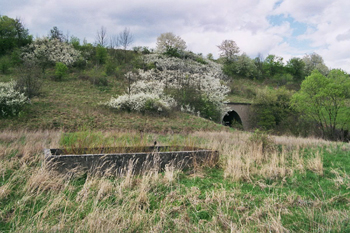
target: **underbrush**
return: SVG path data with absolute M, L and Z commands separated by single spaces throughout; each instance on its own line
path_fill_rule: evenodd
M 286 232 L 290 231 L 319 232 L 339 232 L 349 231 L 350 148 L 349 144 L 333 143 L 315 139 L 305 139 L 289 137 L 272 137 L 268 135 L 253 135 L 243 132 L 199 132 L 179 134 L 156 134 L 139 132 L 101 131 L 85 131 L 70 133 L 55 131 L 0 131 L 0 232 L 7 232 L 167 232 L 252 232 Z M 96 176 L 84 173 L 58 174 L 48 169 L 43 161 L 43 148 L 60 148 L 70 146 L 83 147 L 153 145 L 154 141 L 159 145 L 191 145 L 218 150 L 220 154 L 220 162 L 213 167 L 196 167 L 186 171 L 177 170 L 175 166 L 169 166 L 162 172 L 152 169 L 142 175 L 134 175 L 131 171 L 119 176 Z

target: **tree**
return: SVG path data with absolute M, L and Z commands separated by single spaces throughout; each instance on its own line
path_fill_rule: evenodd
M 220 57 L 223 57 L 227 59 L 228 60 L 235 60 L 236 57 L 237 59 L 237 55 L 240 51 L 240 50 L 235 41 L 231 40 L 224 40 L 221 44 L 217 46 L 221 52 L 220 55 Z
M 97 30 L 96 41 L 97 45 L 99 45 L 103 47 L 106 47 L 108 43 L 107 35 L 107 31 L 105 27 L 101 26 L 101 28 L 98 32 Z
M 164 53 L 171 49 L 179 51 L 184 51 L 186 48 L 186 42 L 180 37 L 175 35 L 171 32 L 167 32 L 162 34 L 157 38 L 156 49 L 159 53 Z
M 43 73 L 48 66 L 53 65 L 57 62 L 61 62 L 68 66 L 71 65 L 79 59 L 81 55 L 80 51 L 75 50 L 72 45 L 64 42 L 60 42 L 58 39 L 54 39 L 50 40 L 46 37 L 42 38 L 37 38 L 34 42 L 23 48 L 22 59 L 26 62 L 32 63 L 41 66 Z
M 320 55 L 316 53 L 311 53 L 313 54 L 306 54 L 303 58 L 303 60 L 305 64 L 305 73 L 307 76 L 311 74 L 313 70 L 317 69 L 318 71 L 324 75 L 327 75 L 329 71 L 328 67 L 324 64 L 324 60 L 323 59 Z
M 133 35 L 128 28 L 126 28 L 119 34 L 118 39 L 118 44 L 123 47 L 124 51 L 124 55 L 125 61 L 126 63 L 127 57 L 127 48 L 132 44 L 134 39 L 133 36 Z
M 272 78 L 276 75 L 279 74 L 283 74 L 284 70 L 283 58 L 275 55 L 269 54 L 265 59 L 263 63 L 263 70 L 266 77 Z
M 55 39 L 60 40 L 58 41 L 62 42 L 66 41 L 66 37 L 64 36 L 63 32 L 59 30 L 55 25 L 53 28 L 53 29 L 50 30 L 50 32 L 49 36 L 50 40 Z
M 288 116 L 292 113 L 289 103 L 293 92 L 287 90 L 284 86 L 283 88 L 273 89 L 266 87 L 264 89 L 258 90 L 257 94 L 252 105 L 254 114 L 253 113 L 253 118 L 257 126 L 265 130 L 268 130 L 280 128 L 285 128 Z
M 293 75 L 294 80 L 301 81 L 305 78 L 305 65 L 304 61 L 300 58 L 299 58 L 293 57 L 295 58 L 291 58 L 287 63 L 286 68 L 289 74 Z
M 348 127 L 350 123 L 348 118 L 349 110 L 345 103 L 345 99 L 349 98 L 350 86 L 350 80 L 347 74 L 340 70 L 332 70 L 326 78 L 320 71 L 314 70 L 311 75 L 305 78 L 301 85 L 301 89 L 292 96 L 292 106 L 301 113 L 308 119 L 315 121 L 321 129 L 324 138 L 332 139 L 336 139 L 336 130 Z
M 11 52 L 13 49 L 22 47 L 32 42 L 32 37 L 33 36 L 29 35 L 28 29 L 24 28 L 23 24 L 19 18 L 13 19 L 6 16 L 0 16 L 0 55 L 3 55 L 7 53 L 7 52 Z
M 256 78 L 258 79 L 262 79 L 263 77 L 263 62 L 264 60 L 261 54 L 259 53 L 257 57 L 254 59 L 254 63 L 256 68 L 257 73 L 256 74 Z

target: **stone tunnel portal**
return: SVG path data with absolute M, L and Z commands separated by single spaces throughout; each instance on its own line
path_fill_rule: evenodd
M 240 117 L 236 111 L 232 110 L 233 111 L 228 111 L 223 118 L 223 125 L 231 127 L 237 126 L 238 125 L 242 127 L 243 126 L 242 121 Z

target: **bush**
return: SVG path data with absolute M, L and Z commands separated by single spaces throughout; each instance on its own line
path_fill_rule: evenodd
M 164 55 L 166 55 L 170 57 L 173 57 L 180 58 L 183 56 L 179 53 L 181 52 L 176 48 L 172 47 L 167 47 L 166 52 L 165 50 Z
M 55 78 L 58 80 L 62 80 L 67 74 L 67 70 L 68 70 L 67 66 L 63 63 L 61 62 L 57 62 L 55 68 Z
M 276 90 L 267 88 L 258 91 L 257 95 L 254 100 L 253 108 L 255 119 L 253 119 L 258 127 L 265 130 L 274 130 L 285 122 L 292 113 L 290 106 L 290 100 L 292 92 L 287 90 L 283 87 Z
M 22 65 L 17 71 L 18 75 L 17 82 L 15 89 L 22 93 L 23 93 L 29 98 L 40 95 L 41 91 L 42 83 L 42 74 L 39 67 L 27 64 Z
M 101 65 L 106 63 L 108 55 L 108 52 L 106 48 L 100 45 L 97 45 L 96 50 L 96 58 L 97 64 L 101 64 Z
M 1 57 L 0 58 L 0 69 L 1 73 L 5 74 L 8 73 L 11 66 L 10 58 L 7 56 L 3 56 Z
M 112 75 L 116 74 L 116 70 L 117 66 L 116 62 L 114 62 L 110 59 L 108 59 L 108 60 L 105 67 L 105 71 L 107 75 Z
M 221 113 L 220 108 L 214 103 L 208 99 L 199 91 L 193 87 L 183 87 L 182 89 L 174 90 L 169 90 L 169 94 L 176 100 L 179 106 L 183 106 L 181 110 L 194 114 L 196 114 L 204 118 L 212 120 L 218 122 L 220 121 Z
M 27 99 L 23 92 L 21 93 L 15 89 L 16 84 L 17 83 L 13 81 L 5 83 L 1 82 L 0 83 L 0 116 L 5 117 L 18 115 L 18 113 L 22 110 L 23 106 L 27 103 Z
M 72 65 L 79 59 L 81 59 L 81 52 L 75 50 L 73 46 L 69 44 L 62 42 L 57 39 L 49 39 L 45 37 L 43 38 L 37 38 L 34 42 L 23 48 L 22 59 L 29 63 L 33 63 L 41 67 L 43 72 L 47 69 L 46 68 L 51 66 L 58 62 L 63 63 L 68 66 Z
M 159 96 L 155 94 L 149 93 L 144 93 L 140 92 L 142 93 L 127 95 L 129 94 L 122 95 L 115 98 L 111 98 L 111 100 L 104 105 L 121 110 L 141 112 L 143 113 L 147 111 L 160 112 L 165 112 L 169 110 L 173 107 L 173 100 L 170 98 L 163 98 L 163 99 Z

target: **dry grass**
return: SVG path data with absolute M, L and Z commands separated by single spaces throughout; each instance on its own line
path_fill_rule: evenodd
M 349 195 L 345 193 L 328 198 L 318 195 L 305 197 L 292 190 L 279 192 L 285 185 L 287 179 L 297 173 L 304 174 L 308 171 L 322 177 L 324 170 L 322 152 L 316 148 L 319 144 L 313 139 L 304 140 L 287 137 L 272 137 L 273 146 L 266 150 L 260 142 L 251 140 L 251 134 L 244 132 L 197 132 L 186 135 L 177 135 L 141 134 L 137 132 L 126 132 L 110 131 L 99 133 L 97 138 L 91 133 L 85 142 L 77 142 L 82 144 L 94 141 L 94 146 L 106 146 L 145 145 L 156 140 L 161 145 L 170 144 L 193 145 L 220 151 L 220 160 L 215 171 L 221 172 L 223 179 L 210 182 L 210 178 L 205 168 L 201 167 L 185 172 L 179 170 L 175 163 L 168 165 L 163 173 L 159 173 L 158 164 L 150 164 L 142 176 L 134 175 L 131 162 L 128 168 L 121 172 L 118 177 L 106 176 L 59 174 L 52 172 L 43 163 L 43 148 L 59 148 L 63 133 L 56 131 L 2 131 L 0 135 L 0 204 L 6 207 L 0 211 L 0 226 L 7 224 L 9 232 L 190 232 L 289 232 L 290 223 L 286 225 L 283 220 L 292 216 L 299 216 L 309 221 L 303 225 L 314 231 L 341 231 L 344 221 L 348 221 L 349 211 L 345 209 L 340 210 L 332 207 L 342 203 L 350 203 Z M 344 170 L 332 169 L 334 187 L 339 189 L 350 184 L 349 176 Z M 331 142 L 319 141 L 323 145 L 327 145 L 332 151 Z M 250 184 L 250 191 L 243 190 L 242 186 Z M 255 186 L 259 190 L 259 194 L 254 194 Z

